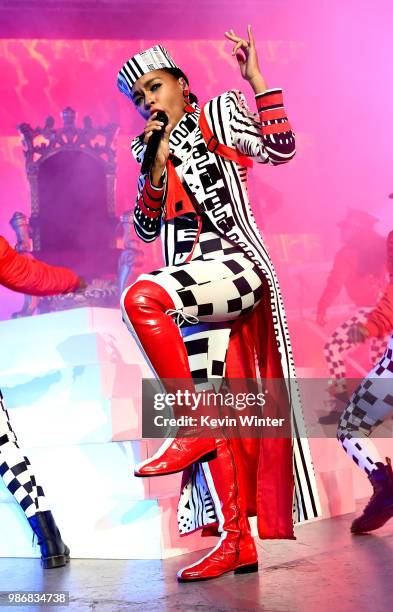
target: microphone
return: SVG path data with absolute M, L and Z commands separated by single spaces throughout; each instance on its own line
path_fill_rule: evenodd
M 166 127 L 168 123 L 168 117 L 164 111 L 158 111 L 156 116 L 156 120 L 163 122 L 162 130 L 154 130 L 147 144 L 143 161 L 141 169 L 142 174 L 149 173 L 154 163 L 160 142 L 163 135 Z

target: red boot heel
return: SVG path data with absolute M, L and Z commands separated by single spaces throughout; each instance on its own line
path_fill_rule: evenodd
M 217 457 L 217 451 L 216 449 L 208 453 L 199 459 L 198 462 L 207 462 L 211 461 Z
M 257 562 L 255 563 L 254 563 L 242 566 L 239 567 L 234 570 L 234 574 L 244 574 L 258 572 L 258 562 Z

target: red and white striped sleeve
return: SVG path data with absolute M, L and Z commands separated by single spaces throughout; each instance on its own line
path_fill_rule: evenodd
M 243 94 L 237 91 L 230 92 L 235 95 L 235 109 L 231 123 L 231 128 L 235 146 L 241 153 L 253 158 L 258 162 L 276 165 L 287 163 L 295 156 L 295 138 L 284 107 L 282 90 L 277 88 L 268 90 L 255 96 L 258 114 L 251 112 Z
M 160 235 L 161 227 L 161 221 L 165 194 L 166 176 L 166 170 L 162 178 L 162 185 L 157 187 L 152 184 L 148 175 L 144 174 L 140 174 L 138 179 L 136 200 L 133 219 L 135 232 L 144 242 L 152 242 Z M 144 156 L 146 150 L 146 146 L 143 141 L 142 136 L 138 136 L 131 141 L 131 152 L 138 163 L 142 164 Z
M 165 184 L 159 187 L 154 186 L 151 181 L 148 175 L 140 175 L 138 182 L 138 192 L 134 212 L 134 227 L 137 234 L 144 242 L 152 242 L 159 236 L 161 228 L 161 222 L 165 190 Z

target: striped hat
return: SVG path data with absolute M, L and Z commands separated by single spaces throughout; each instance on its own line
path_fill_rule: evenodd
M 135 55 L 124 63 L 118 74 L 117 85 L 121 92 L 125 94 L 128 98 L 132 100 L 132 95 L 131 90 L 136 81 L 145 74 L 155 70 L 166 68 L 178 68 L 166 49 L 160 45 L 156 45 Z

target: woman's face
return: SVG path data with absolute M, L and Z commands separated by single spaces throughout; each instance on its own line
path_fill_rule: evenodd
M 184 114 L 184 104 L 183 89 L 181 79 L 177 79 L 172 75 L 163 70 L 156 70 L 146 74 L 137 80 L 132 89 L 133 101 L 139 113 L 147 120 L 151 115 L 160 110 L 166 113 L 172 126 L 175 126 Z

